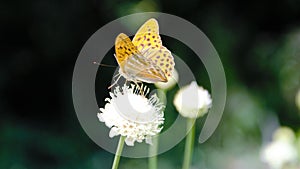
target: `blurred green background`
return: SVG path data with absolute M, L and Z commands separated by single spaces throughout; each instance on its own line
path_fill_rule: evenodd
M 0 169 L 105 169 L 111 167 L 113 155 L 101 149 L 82 130 L 73 108 L 71 88 L 73 68 L 78 54 L 84 44 L 93 33 L 107 23 L 119 17 L 136 12 L 156 11 L 173 14 L 190 21 L 203 31 L 211 41 L 220 55 L 226 74 L 228 89 L 226 107 L 222 120 L 213 136 L 203 144 L 196 143 L 194 153 L 193 168 L 222 169 L 262 169 L 271 167 L 262 160 L 262 150 L 271 142 L 274 130 L 280 126 L 287 126 L 294 132 L 295 138 L 292 142 L 299 150 L 300 108 L 300 92 L 297 100 L 297 94 L 300 90 L 300 0 L 276 1 L 242 1 L 234 0 L 225 2 L 216 0 L 206 1 L 194 1 L 166 0 L 162 1 L 140 0 L 127 1 L 93 0 L 21 0 L 7 1 L 1 0 L 0 5 L 1 17 L 0 38 L 1 42 L 0 87 Z M 164 45 L 186 62 L 198 77 L 198 84 L 210 89 L 207 73 L 201 62 L 194 62 L 195 55 L 190 49 L 174 39 L 162 36 Z M 158 156 L 159 168 L 169 169 L 180 168 L 184 149 L 184 141 L 171 150 Z M 137 159 L 121 158 L 120 169 L 147 169 L 147 159 Z M 166 125 L 170 125 L 177 115 L 171 101 L 178 87 L 168 92 L 168 103 L 166 111 Z M 96 89 L 99 105 L 104 106 L 103 98 L 108 97 L 108 82 Z M 105 64 L 116 65 L 112 53 L 104 59 Z M 102 66 L 99 71 L 106 71 L 108 81 L 114 71 Z M 299 154 L 295 162 L 284 167 L 299 167 Z M 200 131 L 204 118 L 198 121 L 197 134 Z

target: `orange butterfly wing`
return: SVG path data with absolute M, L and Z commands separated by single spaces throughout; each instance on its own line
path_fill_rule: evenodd
M 115 41 L 115 52 L 116 52 L 115 56 L 117 61 L 120 66 L 121 67 L 122 67 L 125 60 L 129 57 L 135 54 L 139 53 L 139 52 L 136 47 L 131 41 L 130 39 L 126 34 L 122 33 L 118 35 Z
M 138 51 L 136 46 L 133 44 L 128 36 L 122 33 L 117 36 L 115 43 L 115 52 L 116 52 L 115 56 L 118 63 L 119 64 L 122 76 L 131 81 L 143 81 L 147 82 L 152 83 L 160 81 L 165 81 L 167 80 L 164 74 L 160 68 L 151 60 L 145 57 Z

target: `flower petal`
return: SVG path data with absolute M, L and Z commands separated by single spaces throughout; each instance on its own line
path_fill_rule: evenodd
M 119 135 L 119 134 L 116 127 L 112 127 L 109 133 L 109 137 L 111 138 L 115 136 Z
M 133 138 L 127 137 L 126 136 L 125 143 L 129 146 L 134 146 L 134 144 L 135 140 Z
M 162 127 L 161 125 L 164 123 L 164 115 L 163 111 L 164 105 L 161 103 L 156 95 L 151 95 L 149 99 L 144 96 L 146 95 L 141 95 L 138 88 L 133 85 L 130 87 L 125 85 L 121 88 L 117 86 L 114 91 L 110 93 L 110 98 L 106 98 L 107 103 L 105 104 L 104 108 L 100 108 L 101 112 L 97 114 L 99 121 L 104 122 L 107 127 L 111 128 L 109 135 L 111 138 L 118 135 L 126 136 L 125 143 L 130 146 L 134 146 L 134 142 L 142 142 L 144 139 L 149 145 L 151 142 L 150 137 L 156 135 L 161 131 Z M 144 93 L 149 93 L 149 88 L 143 86 Z

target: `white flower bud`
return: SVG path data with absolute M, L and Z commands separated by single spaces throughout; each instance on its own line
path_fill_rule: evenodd
M 207 90 L 206 90 L 199 86 L 197 84 L 194 80 L 190 85 L 185 86 L 179 90 L 176 94 L 173 102 L 177 110 L 183 117 L 190 118 L 197 118 L 202 116 L 206 114 L 211 106 L 212 101 L 210 95 Z
M 283 168 L 286 164 L 294 164 L 297 162 L 298 156 L 295 143 L 295 135 L 293 131 L 289 128 L 285 127 L 281 127 L 275 131 L 273 137 L 273 141 L 268 144 L 262 149 L 261 156 L 261 160 L 266 163 L 273 169 L 279 169 Z

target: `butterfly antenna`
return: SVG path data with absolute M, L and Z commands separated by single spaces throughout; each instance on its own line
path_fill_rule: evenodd
M 116 68 L 117 66 L 110 65 L 104 64 L 100 64 L 102 63 L 96 62 L 94 60 L 93 64 L 100 65 L 98 66 L 111 67 Z

